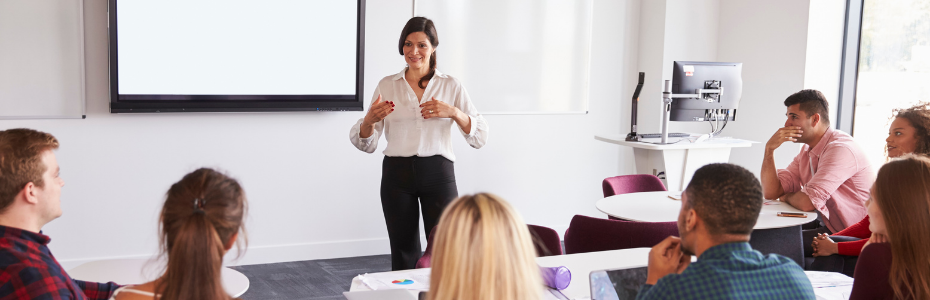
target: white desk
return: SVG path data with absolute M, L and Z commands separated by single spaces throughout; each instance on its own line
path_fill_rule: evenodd
M 763 206 L 751 237 L 750 242 L 753 248 L 764 253 L 777 253 L 788 257 L 794 260 L 800 265 L 804 265 L 803 243 L 801 233 L 801 225 L 816 220 L 817 214 L 813 212 L 805 212 L 798 210 L 786 203 L 766 201 Z M 645 192 L 641 193 L 633 193 L 611 196 L 597 201 L 596 206 L 598 210 L 616 218 L 633 221 L 648 222 L 676 222 L 680 211 L 681 201 L 670 199 L 668 195 L 676 195 L 680 192 Z M 782 217 L 776 216 L 777 212 L 783 212 L 805 213 L 808 218 Z
M 607 197 L 597 201 L 596 206 L 598 210 L 613 217 L 626 220 L 644 222 L 673 222 L 677 221 L 682 201 L 670 199 L 669 195 L 680 195 L 680 192 L 663 192 L 648 192 L 624 194 Z M 770 229 L 797 226 L 813 221 L 818 215 L 813 212 L 803 212 L 786 203 L 765 201 L 772 204 L 763 204 L 761 212 L 754 229 Z M 777 216 L 777 212 L 790 212 L 807 214 L 808 218 L 782 217 Z
M 642 267 L 647 265 L 649 248 L 634 248 L 627 249 L 553 256 L 537 258 L 537 263 L 544 267 L 552 267 L 565 266 L 570 270 L 572 276 L 570 286 L 561 292 L 570 299 L 585 299 L 590 298 L 589 276 L 592 271 L 610 269 Z M 350 291 L 358 291 L 369 290 L 358 277 L 352 279 Z M 412 270 L 386 272 L 388 273 L 403 274 Z
M 143 259 L 112 259 L 98 261 L 88 262 L 69 270 L 68 273 L 72 278 L 85 281 L 100 282 L 107 282 L 112 281 L 122 285 L 146 283 L 155 279 L 162 274 L 158 273 L 163 269 L 154 263 L 148 264 L 149 260 Z M 224 266 L 221 271 L 222 280 L 226 292 L 235 298 L 239 297 L 248 290 L 250 283 L 249 279 L 242 273 Z
M 611 269 L 617 269 L 643 267 L 648 264 L 648 254 L 651 248 L 633 248 L 627 249 L 542 257 L 536 258 L 537 262 L 540 266 L 547 267 L 565 266 L 572 272 L 572 279 L 570 285 L 562 293 L 570 299 L 590 299 L 590 289 L 589 276 L 592 271 Z M 829 291 L 815 288 L 816 293 L 824 299 L 848 299 L 849 293 L 835 295 L 835 291 Z M 352 280 L 350 291 L 371 290 L 356 277 Z M 836 277 L 847 277 L 849 286 L 842 287 L 844 289 L 851 289 L 851 279 L 842 274 L 832 273 Z M 818 276 L 817 272 L 808 272 L 808 276 L 814 281 Z M 387 273 L 403 274 L 412 270 L 385 272 Z M 693 257 L 691 261 L 696 261 L 697 257 Z
M 686 138 L 668 138 L 670 143 L 684 139 L 678 143 L 662 145 L 657 144 L 661 139 L 643 139 L 643 142 L 626 142 L 626 134 L 603 134 L 594 136 L 596 140 L 633 148 L 637 174 L 649 174 L 656 175 L 663 171 L 665 175 L 664 183 L 669 190 L 679 191 L 684 189 L 695 171 L 702 166 L 712 163 L 728 162 L 731 148 L 749 147 L 756 142 L 722 137 L 710 139 L 697 143 L 692 143 Z M 696 139 L 698 135 L 693 135 L 692 140 Z

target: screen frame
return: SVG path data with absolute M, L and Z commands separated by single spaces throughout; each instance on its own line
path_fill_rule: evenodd
M 170 112 L 275 112 L 298 111 L 363 111 L 365 24 L 365 8 L 366 0 L 358 0 L 358 12 L 356 62 L 356 94 L 353 101 L 347 100 L 345 95 L 184 95 L 123 95 L 124 99 L 119 98 L 118 72 L 117 5 L 118 0 L 108 0 L 108 60 L 110 113 L 147 113 Z

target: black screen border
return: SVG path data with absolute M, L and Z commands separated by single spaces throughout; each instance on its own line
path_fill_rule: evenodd
M 357 63 L 356 78 L 356 93 L 353 99 L 346 100 L 348 95 L 122 95 L 126 98 L 121 100 L 118 91 L 118 77 L 117 0 L 108 0 L 108 57 L 110 112 L 115 113 L 198 112 L 276 112 L 299 111 L 363 111 L 365 24 L 365 10 L 366 0 L 358 0 L 358 19 L 356 59 Z

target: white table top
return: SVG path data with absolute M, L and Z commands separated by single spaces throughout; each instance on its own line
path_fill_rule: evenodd
M 112 281 L 122 285 L 146 283 L 155 279 L 160 275 L 161 266 L 154 262 L 150 264 L 148 259 L 112 259 L 98 261 L 88 262 L 69 270 L 68 273 L 72 278 L 85 281 L 100 282 L 107 282 Z M 241 273 L 227 267 L 223 267 L 221 273 L 224 287 L 227 293 L 237 298 L 243 294 L 248 290 L 250 283 L 249 279 Z
M 633 248 L 627 249 L 551 256 L 536 258 L 537 262 L 540 266 L 547 267 L 566 266 L 571 272 L 572 278 L 569 286 L 561 292 L 570 299 L 590 299 L 590 289 L 589 276 L 592 271 L 642 267 L 647 266 L 650 248 Z M 839 273 L 807 272 L 808 276 L 814 284 L 818 299 L 848 299 L 853 279 Z M 357 276 L 352 280 L 350 291 L 371 290 L 361 282 Z M 843 285 L 835 288 L 820 288 L 820 286 L 836 285 L 838 284 L 822 284 L 826 281 L 831 282 L 843 281 Z M 418 272 L 415 270 L 403 270 L 405 271 L 384 272 L 399 274 L 410 272 Z M 697 257 L 692 257 L 692 261 L 696 261 Z
M 611 216 L 626 220 L 645 222 L 673 222 L 677 221 L 682 201 L 670 199 L 668 195 L 674 195 L 679 198 L 680 192 L 664 192 L 653 192 L 633 193 L 611 196 L 600 200 L 596 202 L 597 209 Z M 797 226 L 810 222 L 818 217 L 816 212 L 803 212 L 786 203 L 766 200 L 754 229 L 767 229 Z M 778 217 L 777 212 L 805 213 L 807 218 L 785 217 Z
M 662 140 L 658 138 L 648 139 L 643 139 L 642 142 L 627 142 L 625 134 L 597 134 L 594 139 L 614 144 L 636 148 L 655 150 L 695 149 L 710 148 L 732 148 L 751 147 L 753 143 L 758 142 L 722 137 L 708 139 L 699 143 L 693 143 L 687 140 L 673 143 L 683 138 L 677 138 L 669 137 L 668 142 L 674 144 L 655 144 Z M 693 136 L 690 140 L 694 140 L 697 136 Z
M 537 263 L 544 267 L 552 267 L 565 266 L 571 271 L 572 279 L 567 289 L 561 291 L 565 296 L 571 299 L 586 299 L 590 298 L 589 276 L 592 271 L 611 269 L 633 268 L 646 266 L 648 261 L 648 255 L 650 248 L 635 248 L 627 249 L 552 256 L 537 258 Z M 352 280 L 350 291 L 370 290 L 357 277 Z M 415 270 L 384 272 L 387 273 L 403 274 Z

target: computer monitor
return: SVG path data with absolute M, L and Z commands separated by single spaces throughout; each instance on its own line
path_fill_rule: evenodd
M 704 94 L 704 97 L 683 98 L 675 97 L 671 104 L 670 115 L 670 121 L 735 121 L 742 90 L 742 82 L 741 75 L 742 63 L 674 61 L 672 84 L 672 94 L 698 94 L 697 89 L 715 89 L 719 87 L 723 87 L 723 94 Z

